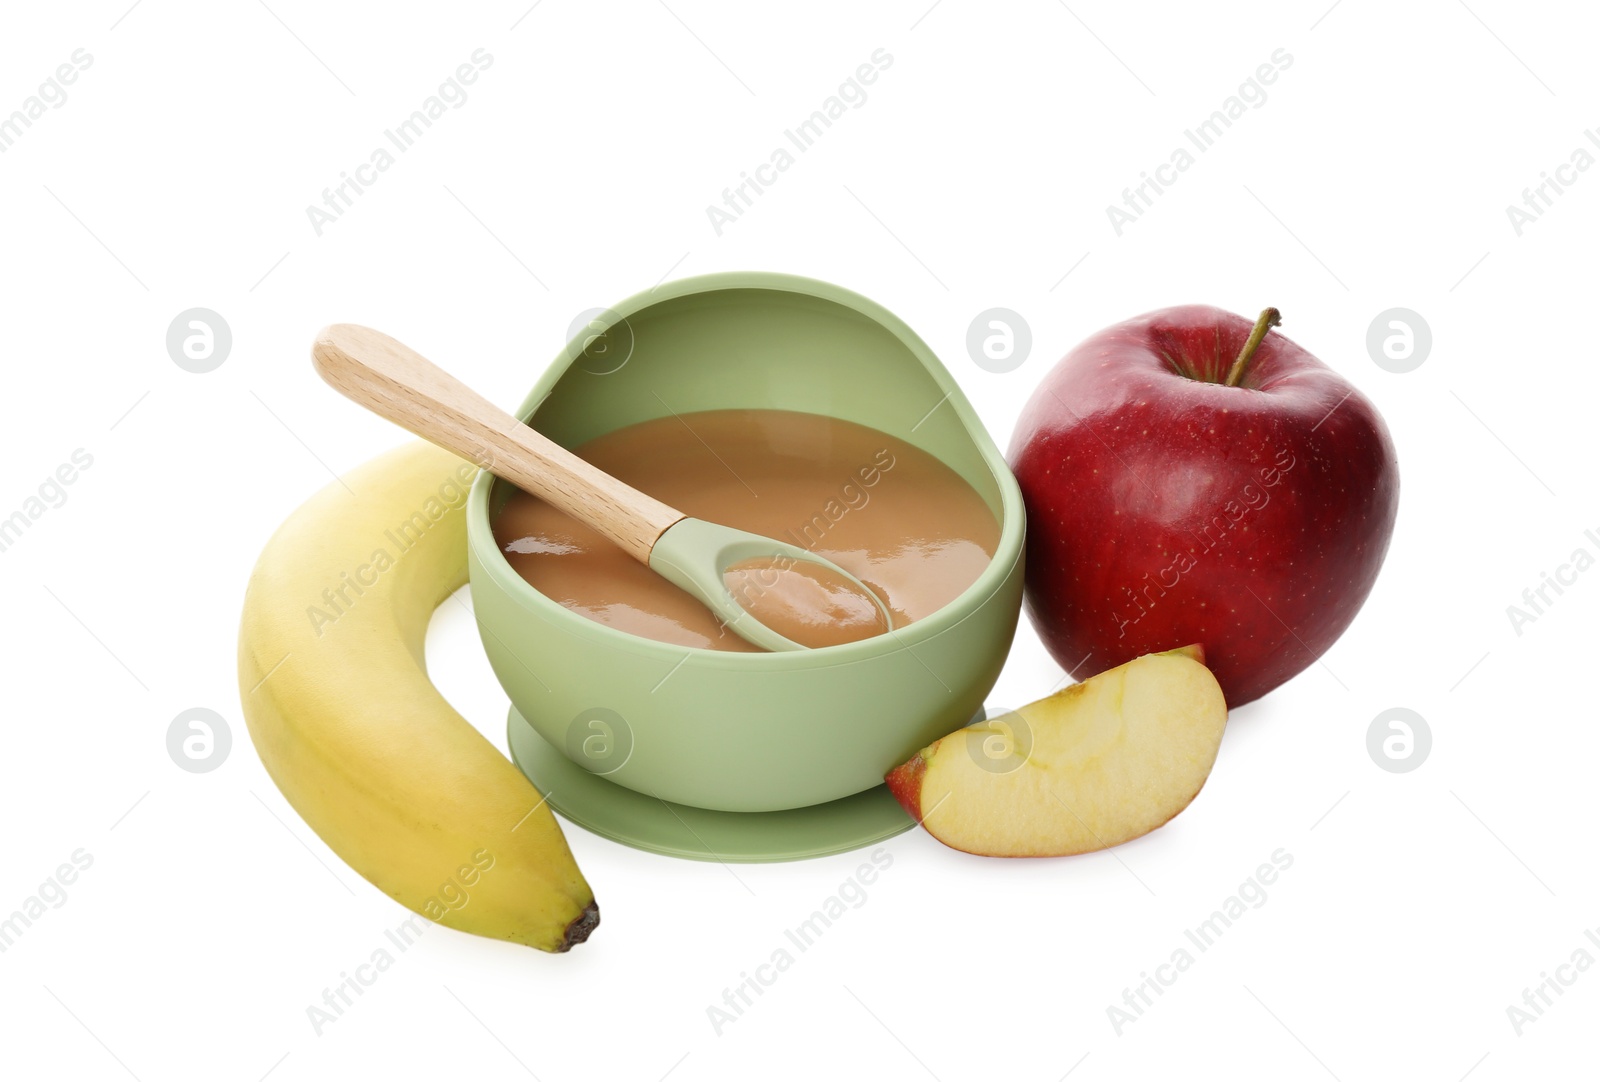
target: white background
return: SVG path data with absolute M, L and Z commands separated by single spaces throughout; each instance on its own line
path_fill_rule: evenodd
M 20 904 L 77 848 L 95 863 L 0 959 L 0 1072 L 92 1078 L 490 1078 L 1147 1077 L 1502 1079 L 1575 1076 L 1590 1060 L 1600 974 L 1586 973 L 1519 1037 L 1505 1012 L 1600 926 L 1600 879 L 1593 856 L 1597 573 L 1583 576 L 1519 635 L 1505 612 L 1600 527 L 1592 491 L 1596 345 L 1591 324 L 1600 169 L 1586 173 L 1519 237 L 1505 212 L 1599 127 L 1592 11 L 1498 0 L 1150 6 L 1076 2 L 743 5 L 696 0 L 624 3 L 346 4 L 117 2 L 6 7 L 0 19 L 0 115 L 16 107 L 80 46 L 94 57 L 69 94 L 0 156 L 0 302 L 6 376 L 0 514 L 13 512 L 79 447 L 95 463 L 0 561 L 6 731 L 0 763 L 0 912 Z M 572 317 L 669 278 L 730 269 L 788 270 L 857 288 L 905 318 L 950 366 L 1002 447 L 1031 388 L 1059 355 L 1099 327 L 1168 303 L 1283 309 L 1286 332 L 1371 396 L 1393 429 L 1403 478 L 1398 530 L 1372 599 L 1322 664 L 1234 716 L 1209 785 L 1172 825 L 1110 853 L 1035 862 L 969 858 L 913 831 L 887 844 L 894 865 L 743 1017 L 717 1035 L 706 1013 L 849 876 L 864 855 L 733 869 L 636 853 L 569 825 L 568 838 L 605 911 L 595 938 L 563 957 L 434 929 L 319 1037 L 305 1011 L 408 915 L 331 854 L 282 800 L 249 746 L 235 688 L 235 629 L 245 578 L 270 529 L 315 488 L 399 441 L 398 432 L 323 387 L 306 360 L 311 334 L 334 319 L 387 328 L 509 407 L 565 341 Z M 454 109 L 319 238 L 304 211 L 480 46 L 495 62 Z M 720 237 L 704 212 L 880 46 L 895 58 L 868 95 Z M 1294 62 L 1253 109 L 1119 237 L 1104 211 L 1280 47 Z M 1279 847 L 1295 858 L 1268 896 L 1119 1036 L 1105 1013 Z M 434 674 L 449 698 L 502 747 L 505 705 L 464 610 L 446 605 L 429 641 Z M 219 710 L 233 727 L 233 755 L 213 774 L 180 772 L 164 748 L 171 718 L 195 705 Z M 991 375 L 966 356 L 967 323 L 997 304 L 1026 317 L 1036 346 L 1016 372 Z M 225 317 L 235 344 L 216 372 L 182 372 L 165 351 L 168 322 L 196 305 Z M 1427 718 L 1434 750 L 1412 774 L 1381 771 L 1366 752 L 1367 725 L 1395 705 Z M 1398 305 L 1432 325 L 1433 352 L 1416 372 L 1386 373 L 1367 354 L 1368 323 Z M 992 702 L 1012 706 L 1048 693 L 1061 676 L 1025 625 Z

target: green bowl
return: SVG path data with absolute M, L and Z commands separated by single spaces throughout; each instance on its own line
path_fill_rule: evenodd
M 999 675 L 1013 637 L 1021 604 L 1024 513 L 1019 487 L 967 400 L 925 343 L 903 321 L 859 294 L 822 282 L 778 273 L 725 273 L 671 282 L 610 308 L 559 354 L 517 413 L 536 429 L 567 448 L 626 425 L 677 413 L 726 408 L 774 408 L 828 415 L 885 431 L 942 459 L 979 493 L 1002 525 L 996 556 L 976 582 L 948 606 L 894 634 L 822 649 L 781 653 L 730 653 L 670 645 L 608 628 L 554 603 L 523 580 L 505 560 L 492 534 L 492 518 L 510 494 L 510 485 L 484 472 L 473 485 L 468 509 L 470 586 L 481 637 L 493 669 L 516 709 L 544 739 L 580 766 L 617 784 L 677 804 L 729 812 L 765 812 L 819 805 L 879 786 L 885 773 L 927 743 L 969 722 Z

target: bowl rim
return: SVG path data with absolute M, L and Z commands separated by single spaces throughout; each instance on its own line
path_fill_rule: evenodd
M 470 488 L 467 508 L 470 563 L 488 575 L 496 588 L 521 609 L 537 612 L 594 646 L 658 658 L 671 664 L 756 671 L 813 669 L 853 664 L 917 645 L 939 636 L 971 617 L 1011 578 L 1023 558 L 1026 516 L 1020 487 L 1002 453 L 949 371 L 911 327 L 883 306 L 852 290 L 821 280 L 777 272 L 733 271 L 687 277 L 636 293 L 606 310 L 624 320 L 662 303 L 694 295 L 739 290 L 788 292 L 831 302 L 861 314 L 892 334 L 923 366 L 947 397 L 992 475 L 1000 496 L 1001 529 L 994 557 L 968 588 L 940 609 L 902 629 L 854 642 L 802 651 L 766 652 L 733 652 L 668 643 L 612 628 L 566 608 L 538 591 L 512 568 L 493 537 L 489 502 L 496 475 L 480 469 Z M 576 336 L 549 364 L 514 415 L 525 424 L 583 352 L 583 341 Z M 479 589 L 479 577 L 472 576 L 471 588 Z

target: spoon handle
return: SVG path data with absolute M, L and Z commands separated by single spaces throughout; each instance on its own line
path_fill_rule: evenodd
M 638 560 L 647 564 L 654 542 L 684 514 L 606 474 L 502 410 L 404 344 L 376 330 L 353 324 L 335 324 L 321 330 L 312 347 L 313 364 L 326 382 L 348 398 L 430 442 L 474 462 L 594 528 Z

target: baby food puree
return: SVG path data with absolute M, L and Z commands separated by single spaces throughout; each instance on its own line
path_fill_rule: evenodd
M 995 553 L 1001 528 L 983 500 L 959 475 L 930 454 L 881 431 L 840 419 L 791 411 L 736 409 L 697 412 L 649 420 L 598 437 L 573 450 L 588 462 L 688 515 L 762 534 L 800 546 L 837 564 L 878 594 L 899 629 L 942 608 L 974 583 Z M 619 630 L 675 645 L 730 651 L 759 650 L 726 628 L 705 607 L 590 528 L 527 493 L 515 490 L 494 522 L 494 536 L 512 567 L 538 591 L 576 613 Z M 814 565 L 796 562 L 776 576 L 769 564 L 747 562 L 729 569 L 725 580 L 743 607 L 792 640 L 815 646 L 850 641 L 881 630 L 881 616 L 848 582 Z

